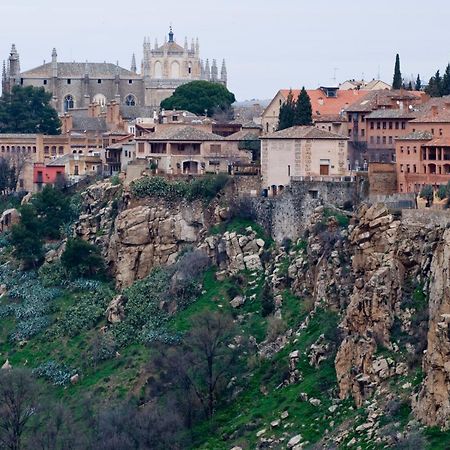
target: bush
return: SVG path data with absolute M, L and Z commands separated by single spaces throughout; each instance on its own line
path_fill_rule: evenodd
M 189 181 L 179 181 L 171 182 L 161 177 L 144 177 L 134 181 L 131 185 L 131 191 L 134 196 L 141 198 L 152 196 L 162 198 L 171 201 L 179 199 L 193 200 L 200 199 L 211 200 L 224 188 L 228 181 L 228 176 L 224 174 L 206 176 Z
M 267 282 L 264 286 L 261 299 L 262 310 L 261 313 L 263 317 L 266 317 L 271 314 L 275 311 L 275 304 L 273 296 L 270 289 L 270 287 Z
M 76 372 L 75 370 L 67 368 L 67 367 L 52 360 L 50 360 L 42 364 L 32 371 L 37 377 L 41 377 L 51 382 L 55 385 L 63 386 L 69 383 L 71 378 Z
M 281 247 L 283 247 L 286 253 L 290 253 L 289 252 L 292 247 L 292 241 L 290 238 L 284 237 L 281 243 Z
M 420 194 L 420 197 L 426 200 L 428 206 L 432 203 L 434 194 L 433 187 L 430 185 L 425 185 L 421 190 L 419 196 Z
M 91 244 L 79 238 L 76 238 L 68 240 L 65 250 L 61 257 L 61 262 L 66 271 L 74 277 L 81 277 L 86 276 L 91 278 L 94 277 L 103 277 L 105 274 L 105 264 L 98 248 Z
M 58 261 L 51 264 L 45 264 L 40 267 L 38 271 L 39 277 L 44 287 L 53 287 L 62 286 L 66 278 L 66 273 L 60 261 Z

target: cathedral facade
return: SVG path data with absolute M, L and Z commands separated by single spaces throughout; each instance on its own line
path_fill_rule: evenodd
M 199 42 L 192 40 L 189 46 L 186 38 L 182 47 L 175 41 L 173 32 L 172 28 L 161 46 L 156 39 L 153 48 L 148 37 L 144 39 L 141 73 L 137 72 L 136 58 L 133 54 L 130 70 L 121 67 L 117 64 L 108 63 L 76 62 L 58 62 L 56 49 L 53 49 L 51 61 L 33 69 L 22 72 L 20 68 L 20 58 L 14 43 L 8 59 L 3 63 L 2 84 L 3 92 L 9 92 L 14 85 L 43 87 L 52 94 L 53 105 L 60 114 L 75 108 L 85 108 L 92 103 L 97 103 L 103 106 L 113 100 L 120 104 L 124 111 L 136 111 L 137 116 L 142 111 L 158 110 L 161 101 L 170 96 L 178 86 L 194 80 L 204 80 L 227 85 L 227 70 L 223 60 L 220 73 L 215 59 L 210 66 L 209 59 L 205 62 L 200 59 Z

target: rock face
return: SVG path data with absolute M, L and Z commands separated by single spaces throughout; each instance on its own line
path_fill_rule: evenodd
M 116 219 L 113 233 L 110 239 L 107 254 L 107 260 L 117 281 L 119 287 L 127 286 L 137 279 L 146 277 L 152 268 L 159 265 L 167 265 L 174 262 L 181 248 L 187 244 L 194 244 L 199 240 L 200 234 L 205 228 L 206 223 L 202 205 L 193 203 L 178 203 L 173 206 L 161 201 L 152 205 L 139 205 L 122 211 Z
M 450 424 L 450 302 L 450 230 L 447 228 L 441 241 L 435 251 L 431 266 L 431 281 L 429 293 L 429 326 L 427 350 L 423 360 L 423 367 L 425 378 L 418 396 L 413 400 L 413 410 L 416 416 L 424 423 L 431 426 L 439 426 L 443 428 L 449 428 Z

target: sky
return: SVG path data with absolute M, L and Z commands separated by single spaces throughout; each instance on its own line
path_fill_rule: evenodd
M 104 0 L 0 0 L 0 59 L 7 59 L 11 44 L 15 43 L 20 56 L 22 70 L 30 69 L 51 59 L 52 48 L 56 46 L 59 61 L 119 62 L 121 66 L 129 69 L 133 52 L 140 68 L 143 36 L 150 36 L 152 45 L 156 36 L 161 45 L 171 23 L 178 43 L 184 44 L 184 36 L 200 38 L 200 57 L 227 61 L 229 88 L 239 100 L 272 98 L 280 88 L 315 88 L 321 85 L 331 85 L 348 79 L 361 78 L 368 80 L 379 76 L 386 81 L 391 83 L 396 52 L 400 54 L 403 76 L 409 78 L 420 73 L 422 79 L 427 80 L 439 67 L 442 71 L 450 60 L 450 35 L 447 30 L 450 13 L 450 3 L 442 0 L 379 0 L 375 2 L 319 0 L 134 0 L 130 1 Z

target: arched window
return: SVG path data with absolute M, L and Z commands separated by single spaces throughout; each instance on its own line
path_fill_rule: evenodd
M 66 113 L 69 109 L 73 109 L 74 107 L 74 100 L 72 95 L 67 95 L 64 99 L 64 110 Z
M 98 104 L 103 107 L 106 106 L 107 99 L 106 98 L 103 94 L 96 94 L 93 99 L 93 102 Z
M 173 61 L 171 67 L 171 78 L 176 79 L 180 78 L 180 65 L 177 61 Z
M 128 106 L 136 106 L 136 97 L 134 95 L 130 94 L 126 97 L 125 102 L 125 104 Z
M 156 61 L 154 67 L 154 77 L 157 78 L 162 78 L 162 66 L 160 61 Z

